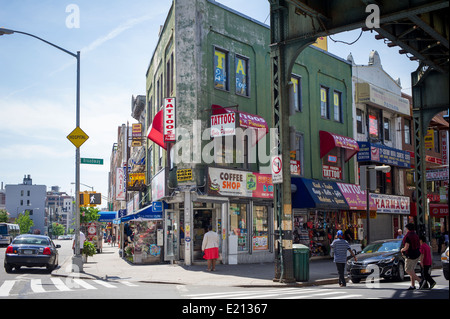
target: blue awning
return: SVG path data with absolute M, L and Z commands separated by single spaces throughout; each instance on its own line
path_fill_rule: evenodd
M 296 185 L 297 189 L 292 195 L 292 208 L 309 208 L 333 210 L 346 210 L 350 208 L 346 201 L 336 182 L 329 181 L 315 180 L 303 178 L 291 178 L 291 183 Z
M 127 215 L 121 218 L 121 222 L 124 222 L 132 220 L 161 220 L 164 208 L 168 208 L 166 203 L 158 202 L 153 202 L 152 204 L 145 207 L 141 209 L 133 214 Z
M 111 222 L 115 219 L 117 218 L 117 211 L 101 211 L 99 212 L 100 218 L 97 220 L 100 222 Z

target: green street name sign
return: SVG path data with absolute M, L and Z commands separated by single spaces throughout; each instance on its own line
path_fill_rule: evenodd
M 103 165 L 103 159 L 86 158 L 81 158 L 81 164 L 94 164 Z

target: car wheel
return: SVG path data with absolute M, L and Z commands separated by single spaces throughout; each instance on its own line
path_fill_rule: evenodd
M 13 269 L 13 266 L 12 266 L 8 264 L 4 264 L 5 271 L 8 273 L 11 273 Z
M 360 278 L 351 278 L 352 283 L 358 283 L 362 280 Z
M 404 265 L 402 262 L 399 262 L 397 270 L 397 274 L 396 279 L 398 281 L 404 281 L 405 276 L 405 272 Z
M 448 271 L 446 272 L 444 271 L 443 273 L 446 280 L 449 280 L 449 272 Z

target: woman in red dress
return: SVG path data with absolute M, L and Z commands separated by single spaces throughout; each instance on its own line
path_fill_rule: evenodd
M 219 256 L 219 235 L 215 232 L 212 230 L 212 226 L 211 225 L 208 227 L 208 231 L 204 236 L 202 244 L 202 251 L 204 252 L 204 256 L 203 258 L 207 260 L 208 264 L 208 266 L 207 270 L 210 271 L 215 271 L 215 269 L 216 261 Z

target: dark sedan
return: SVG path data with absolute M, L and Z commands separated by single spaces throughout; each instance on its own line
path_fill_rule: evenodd
M 405 261 L 400 251 L 402 240 L 400 239 L 394 239 L 390 240 L 384 240 L 376 241 L 365 247 L 357 256 L 357 262 L 354 258 L 350 258 L 347 263 L 347 268 L 348 276 L 353 283 L 357 283 L 369 276 L 375 277 L 378 276 L 387 279 L 394 279 L 399 281 L 403 281 L 405 276 Z M 420 267 L 419 264 L 416 268 L 416 272 L 420 272 Z
M 54 270 L 58 265 L 58 253 L 57 248 L 62 247 L 59 245 L 55 245 L 51 239 L 47 236 L 37 235 L 18 235 L 6 249 L 4 262 L 4 266 L 7 273 L 11 272 L 14 267 L 17 271 L 21 266 L 32 267 L 45 267 L 50 271 Z

